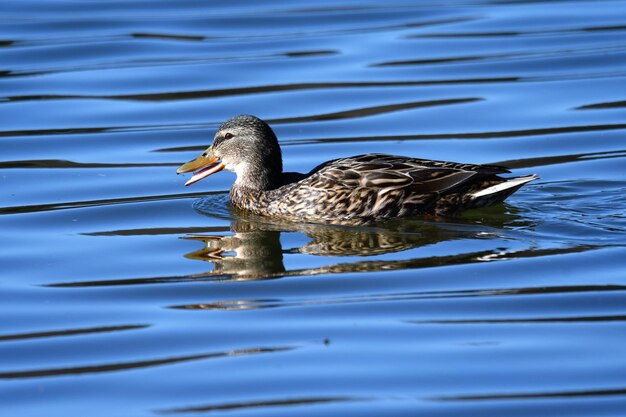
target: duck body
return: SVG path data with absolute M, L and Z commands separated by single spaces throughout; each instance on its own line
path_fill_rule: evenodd
M 306 174 L 293 173 L 285 176 L 285 184 L 272 190 L 262 191 L 235 184 L 230 191 L 231 202 L 234 206 L 260 215 L 328 222 L 358 220 L 362 221 L 419 215 L 453 216 L 467 209 L 489 206 L 501 202 L 535 176 L 518 177 L 508 186 L 503 186 L 481 196 L 473 197 L 484 189 L 511 182 L 496 175 L 510 172 L 503 167 L 437 161 L 382 154 L 366 154 L 327 162 Z
M 493 205 L 501 202 L 526 183 L 539 177 L 532 175 L 506 179 L 497 175 L 511 172 L 500 166 L 464 164 L 374 153 L 333 160 L 320 165 L 307 174 L 282 172 L 282 161 L 277 140 L 267 124 L 254 116 L 238 116 L 224 123 L 218 130 L 214 144 L 200 157 L 182 166 L 178 172 L 187 172 L 203 167 L 188 183 L 192 183 L 211 174 L 211 170 L 226 168 L 237 173 L 237 179 L 230 192 L 231 202 L 235 207 L 261 215 L 304 221 L 331 223 L 365 223 L 383 219 L 420 215 L 453 216 L 465 210 Z M 269 156 L 258 155 L 254 147 L 269 145 Z M 230 147 L 218 148 L 239 135 L 240 141 L 233 140 Z M 208 167 L 197 161 L 203 157 L 209 160 Z

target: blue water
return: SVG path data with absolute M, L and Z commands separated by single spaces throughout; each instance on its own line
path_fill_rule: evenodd
M 199 415 L 258 416 L 381 416 L 618 416 L 626 409 L 626 5 L 623 1 L 340 1 L 265 2 L 4 0 L 0 10 L 0 414 L 14 417 Z M 286 170 L 305 172 L 324 161 L 371 151 L 450 161 L 502 164 L 518 175 L 534 173 L 541 175 L 501 205 L 450 219 L 406 219 L 368 228 L 287 223 L 233 212 L 227 202 L 234 174 L 220 173 L 187 188 L 174 169 L 206 148 L 221 121 L 240 113 L 254 114 L 270 122 L 280 139 Z

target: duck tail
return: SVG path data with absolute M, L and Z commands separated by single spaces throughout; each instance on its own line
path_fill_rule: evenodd
M 475 199 L 490 199 L 502 201 L 512 194 L 528 182 L 540 178 L 537 174 L 532 174 L 530 175 L 516 177 L 486 188 L 476 192 L 471 195 Z

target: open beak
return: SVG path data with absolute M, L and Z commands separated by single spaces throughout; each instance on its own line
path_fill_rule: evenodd
M 180 174 L 195 171 L 193 175 L 185 184 L 186 187 L 204 178 L 222 170 L 225 167 L 213 153 L 210 147 L 207 151 L 195 159 L 184 164 L 176 170 L 177 174 Z

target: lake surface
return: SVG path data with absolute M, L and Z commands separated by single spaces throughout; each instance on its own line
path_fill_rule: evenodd
M 626 410 L 626 3 L 622 1 L 349 1 L 267 2 L 5 0 L 0 3 L 0 269 L 0 414 L 14 417 L 199 415 L 252 416 L 416 416 L 617 416 Z M 227 193 L 235 175 L 223 172 L 186 189 L 174 169 L 205 149 L 222 120 L 243 112 L 267 119 L 281 140 L 286 171 L 307 171 L 325 160 L 372 151 L 452 161 L 506 165 L 517 175 L 536 173 L 542 178 L 522 188 L 503 205 L 439 221 L 417 218 L 359 228 L 283 223 L 231 211 Z

